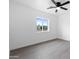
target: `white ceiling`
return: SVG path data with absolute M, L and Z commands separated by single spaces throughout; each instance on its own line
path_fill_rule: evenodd
M 47 13 L 51 13 L 55 14 L 55 10 L 57 9 L 52 8 L 54 9 L 46 9 L 51 6 L 56 6 L 50 1 L 52 0 L 14 0 L 16 1 L 23 4 L 27 5 L 31 7 L 39 10 Z M 56 14 L 68 13 L 69 11 L 70 10 L 65 11 L 65 10 L 60 9 L 58 13 Z M 58 1 L 60 1 L 63 2 L 68 0 L 55 0 Z M 69 5 L 67 5 L 63 7 L 69 8 Z

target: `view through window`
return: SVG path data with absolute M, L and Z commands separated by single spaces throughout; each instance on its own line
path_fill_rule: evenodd
M 48 31 L 48 20 L 42 17 L 37 17 L 36 19 L 37 31 Z

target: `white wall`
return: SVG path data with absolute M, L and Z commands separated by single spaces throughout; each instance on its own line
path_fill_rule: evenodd
M 16 0 L 10 0 L 10 11 L 9 9 L 10 13 L 10 50 L 26 46 L 37 43 L 44 41 L 50 40 L 53 39 L 58 38 L 66 40 L 69 40 L 70 38 L 69 39 L 70 35 L 69 37 L 70 33 L 69 35 L 70 31 L 69 32 L 70 28 L 69 26 L 70 26 L 69 22 L 70 24 L 70 18 L 69 13 L 65 13 L 64 11 L 63 15 L 62 13 L 57 13 L 62 15 L 58 15 L 57 14 L 55 15 L 44 12 L 41 12 L 43 11 L 36 9 L 30 7 L 32 6 L 29 6 L 20 2 L 19 2 Z M 36 25 L 35 20 L 36 22 L 35 18 L 38 16 L 42 16 L 48 19 L 50 23 L 49 31 L 50 30 L 49 32 L 40 32 L 42 33 L 37 32 L 36 27 Z
M 69 12 L 67 12 L 63 14 L 58 17 L 57 25 L 58 23 L 57 28 L 57 32 L 58 38 L 66 40 L 70 40 L 70 16 Z
M 56 38 L 56 21 L 57 17 L 56 16 L 52 14 L 48 14 L 40 11 L 27 6 L 28 5 L 24 5 L 18 2 L 13 1 L 15 0 L 10 0 L 10 50 L 22 47 L 33 44 L 44 41 Z M 35 18 L 36 17 L 38 16 L 42 16 L 48 18 L 50 22 L 50 31 L 48 32 L 44 32 L 40 33 L 36 31 L 36 27 Z
M 52 9 L 46 9 L 51 6 L 55 6 L 55 4 L 50 1 L 52 0 L 14 0 L 25 5 L 27 5 L 38 10 L 42 11 L 46 13 L 52 13 L 50 14 L 54 13 L 55 9 L 56 8 Z

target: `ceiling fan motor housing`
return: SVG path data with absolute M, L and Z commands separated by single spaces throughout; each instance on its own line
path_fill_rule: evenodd
M 56 4 L 57 7 L 60 7 L 61 5 L 60 1 L 59 3 L 58 1 Z

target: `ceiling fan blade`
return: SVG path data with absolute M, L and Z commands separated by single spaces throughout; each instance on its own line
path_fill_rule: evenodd
M 60 6 L 61 9 L 68 10 L 67 8 L 61 7 Z
M 56 8 L 57 7 L 49 6 L 51 7 L 47 8 L 48 9 Z
M 68 1 L 62 4 L 60 5 L 63 6 L 70 3 L 70 1 Z
M 55 1 L 56 0 L 50 0 L 56 5 L 57 5 Z

